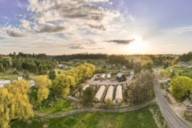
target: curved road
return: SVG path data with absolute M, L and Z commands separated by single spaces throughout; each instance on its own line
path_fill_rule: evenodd
M 189 125 L 188 122 L 187 122 L 176 115 L 177 114 L 173 111 L 164 95 L 161 92 L 161 90 L 158 82 L 156 79 L 155 86 L 154 90 L 155 88 L 156 101 L 159 106 L 162 113 L 164 117 L 168 124 L 169 128 L 192 128 L 192 126 Z
M 76 109 L 66 112 L 60 112 L 52 114 L 49 114 L 37 113 L 37 117 L 38 116 L 42 119 L 52 119 L 65 117 L 70 116 L 76 114 L 88 112 L 104 112 L 109 113 L 107 112 L 112 113 L 110 112 L 122 113 L 131 111 L 135 111 L 146 107 L 156 102 L 154 101 L 156 100 L 152 100 L 148 102 L 143 104 L 129 107 L 125 106 L 124 106 L 120 108 L 113 108 L 109 109 L 108 107 L 108 109 L 102 108 L 86 108 Z

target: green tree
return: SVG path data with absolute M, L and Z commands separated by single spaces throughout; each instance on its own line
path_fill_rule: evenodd
M 82 98 L 82 101 L 83 105 L 87 106 L 92 105 L 93 100 L 94 96 L 94 92 L 93 88 L 89 87 L 87 88 L 85 88 L 87 89 L 83 91 L 83 94 L 81 100 Z
M 172 78 L 171 85 L 171 91 L 173 95 L 176 99 L 181 101 L 185 99 L 185 98 L 189 96 L 192 91 L 192 79 L 188 77 L 184 76 L 179 76 L 175 77 L 173 80 Z
M 53 81 L 53 87 L 52 85 L 53 94 L 58 97 L 65 97 L 69 95 L 70 91 L 77 87 L 80 83 L 93 76 L 95 72 L 95 66 L 91 64 L 87 63 L 83 63 L 85 64 L 81 64 L 71 69 L 61 73 L 62 74 L 57 75 L 55 79 Z
M 27 81 L 23 80 L 19 81 L 17 81 L 7 86 L 7 88 L 0 88 L 0 116 L 1 114 L 0 121 L 0 127 L 3 128 L 8 128 L 9 126 L 10 121 L 17 119 L 23 120 L 21 119 L 25 119 L 24 120 L 31 118 L 34 115 L 31 103 L 30 104 L 28 95 L 29 91 L 29 84 Z
M 64 97 L 68 96 L 68 95 L 70 92 L 70 85 L 68 80 L 70 79 L 67 79 L 66 75 L 59 75 L 59 77 L 58 75 L 54 81 L 53 80 L 53 85 L 52 90 L 53 90 L 55 95 L 58 97 Z
M 47 99 L 49 95 L 49 89 L 51 85 L 51 81 L 46 75 L 42 75 L 35 78 L 35 84 L 37 88 L 37 100 L 38 104 L 41 104 L 41 102 Z
M 153 74 L 149 71 L 141 71 L 141 73 L 136 76 L 136 80 L 135 78 L 129 87 L 127 91 L 128 101 L 132 104 L 140 104 L 148 101 L 152 99 L 153 97 L 154 99 L 154 93 L 153 86 L 154 78 Z
M 56 74 L 54 70 L 51 70 L 49 73 L 49 77 L 52 81 L 53 80 L 56 78 Z

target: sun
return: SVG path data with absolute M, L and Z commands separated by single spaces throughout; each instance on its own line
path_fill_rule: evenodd
M 132 54 L 145 54 L 149 49 L 148 42 L 143 40 L 142 36 L 138 35 L 133 35 L 133 37 L 134 41 L 129 44 L 127 48 L 128 52 Z

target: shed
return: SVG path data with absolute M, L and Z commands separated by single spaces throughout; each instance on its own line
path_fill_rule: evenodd
M 116 77 L 117 81 L 121 82 L 126 81 L 126 76 L 122 73 L 118 73 Z
M 111 78 L 111 74 L 109 72 L 107 75 L 107 79 L 110 79 Z
M 109 86 L 109 87 L 106 94 L 105 98 L 105 102 L 108 102 L 113 100 L 113 98 L 114 86 Z
M 103 97 L 106 87 L 103 85 L 102 87 L 101 85 L 95 96 L 95 101 L 101 101 Z
M 119 104 L 120 103 L 124 100 L 123 99 L 122 86 L 120 85 L 118 85 L 116 89 L 115 102 Z

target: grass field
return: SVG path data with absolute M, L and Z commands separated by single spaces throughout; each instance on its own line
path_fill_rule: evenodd
M 174 66 L 170 67 L 164 70 L 165 73 L 169 76 L 173 76 L 174 73 L 174 76 L 187 76 L 192 78 L 192 68 L 184 67 L 177 66 Z
M 84 113 L 76 115 L 58 119 L 47 120 L 45 121 L 41 121 L 37 119 L 32 121 L 24 122 L 18 122 L 20 121 L 14 122 L 12 124 L 12 128 L 157 128 L 157 126 L 153 117 L 154 117 L 151 113 L 150 111 L 151 107 L 149 107 L 138 111 L 123 113 Z
M 47 113 L 52 113 L 61 111 L 65 112 L 63 111 L 68 111 L 72 109 L 72 107 L 69 101 L 68 101 L 64 99 L 56 101 L 50 104 L 53 104 L 51 106 L 47 106 L 46 104 L 41 106 L 38 111 L 40 112 Z
M 18 77 L 18 75 L 12 74 L 0 73 L 0 79 L 7 80 L 16 80 Z

